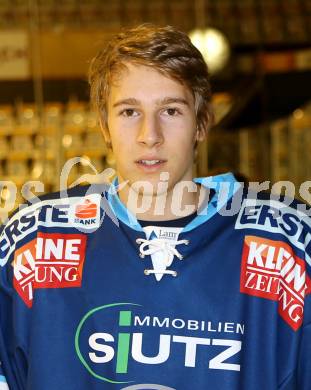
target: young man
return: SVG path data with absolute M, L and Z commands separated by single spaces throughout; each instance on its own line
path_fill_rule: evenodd
M 310 306 L 310 219 L 296 202 L 290 207 L 276 200 L 252 198 L 252 193 L 245 194 L 231 174 L 193 180 L 192 171 L 197 142 L 204 138 L 212 120 L 208 72 L 201 55 L 185 34 L 170 27 L 161 28 L 145 25 L 119 33 L 93 60 L 90 73 L 91 95 L 99 114 L 103 135 L 116 156 L 117 177 L 108 190 L 100 186 L 80 187 L 69 190 L 67 195 L 55 194 L 16 213 L 3 229 L 0 239 L 2 265 L 1 276 L 0 349 L 3 372 L 11 389 L 44 390 L 126 389 L 227 390 L 307 390 L 311 389 Z

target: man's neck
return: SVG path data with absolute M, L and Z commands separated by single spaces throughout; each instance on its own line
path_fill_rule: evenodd
M 133 188 L 126 186 L 119 191 L 119 198 L 128 210 L 140 220 L 155 221 L 166 221 L 184 217 L 194 213 L 202 203 L 205 192 L 202 195 L 201 186 L 196 184 L 196 191 L 194 192 L 185 191 L 181 194 L 175 195 L 173 189 L 162 194 L 144 194 L 136 192 Z

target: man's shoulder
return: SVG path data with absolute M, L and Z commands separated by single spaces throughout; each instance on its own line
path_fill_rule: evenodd
M 306 259 L 307 263 L 311 266 L 311 211 L 310 206 L 299 200 L 266 192 L 264 193 L 253 193 L 249 191 L 247 196 L 244 197 L 238 214 L 235 223 L 235 229 L 252 236 L 259 236 L 261 241 L 263 238 L 276 241 L 285 242 L 297 251 Z
M 89 233 L 99 228 L 101 221 L 101 209 L 103 209 L 102 202 L 106 197 L 106 193 L 109 188 L 109 184 L 104 184 L 79 186 L 64 190 L 46 194 L 37 198 L 33 199 L 26 204 L 20 206 L 1 228 L 0 235 L 0 265 L 4 265 L 12 255 L 14 251 L 37 237 L 38 231 L 41 234 L 51 233 L 56 234 Z
M 301 216 L 303 218 L 310 218 L 311 214 L 311 206 L 306 203 L 302 200 L 294 197 L 284 195 L 276 194 L 272 192 L 268 191 L 262 191 L 258 192 L 246 187 L 243 189 L 242 202 L 242 209 L 248 208 L 248 211 L 251 210 L 253 211 L 263 209 L 267 211 L 272 215 L 274 214 L 280 217 L 285 213 L 291 212 Z
M 102 184 L 83 185 L 79 185 L 61 190 L 52 192 L 49 192 L 42 195 L 31 198 L 18 206 L 2 225 L 1 228 L 2 229 L 11 221 L 16 219 L 20 219 L 24 215 L 30 213 L 31 211 L 40 209 L 46 207 L 56 207 L 76 202 L 79 198 L 82 199 L 86 197 L 91 197 L 95 195 L 107 197 L 107 194 L 111 185 L 108 183 L 100 183 Z

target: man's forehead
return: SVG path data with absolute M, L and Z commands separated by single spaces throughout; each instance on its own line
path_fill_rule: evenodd
M 130 62 L 121 63 L 116 67 L 112 73 L 111 78 L 111 87 L 120 88 L 127 82 L 137 81 L 141 84 L 145 82 L 150 82 L 150 80 L 160 80 L 161 78 L 161 83 L 165 83 L 174 86 L 182 88 L 186 86 L 182 81 L 165 71 L 155 66 L 140 64 L 134 64 Z M 144 76 L 148 78 L 146 80 Z
M 193 101 L 193 95 L 188 87 L 177 81 L 172 78 L 167 78 L 168 83 L 157 83 L 156 80 L 153 84 L 150 80 L 136 78 L 128 82 L 123 83 L 121 78 L 119 76 L 118 82 L 114 82 L 111 86 L 109 97 L 110 105 L 114 107 L 124 104 L 135 105 L 139 105 L 145 102 L 151 103 L 156 105 L 160 105 L 173 103 L 186 105 L 189 106 Z
M 158 105 L 173 103 L 177 103 L 186 105 L 190 105 L 193 98 L 193 94 L 186 85 L 168 75 L 165 75 L 156 69 L 143 65 L 126 64 L 126 68 L 122 67 L 119 72 L 115 76 L 111 85 L 109 97 L 110 103 L 113 107 L 122 104 L 138 105 L 145 101 Z

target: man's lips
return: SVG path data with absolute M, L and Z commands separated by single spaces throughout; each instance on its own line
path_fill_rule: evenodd
M 136 160 L 136 163 L 139 164 L 150 166 L 156 165 L 160 163 L 164 163 L 166 161 L 162 159 L 152 158 L 154 159 L 142 159 Z
M 142 158 L 135 161 L 136 164 L 140 167 L 145 170 L 155 170 L 160 167 L 167 162 L 166 161 L 166 160 L 154 157 L 150 158 Z

